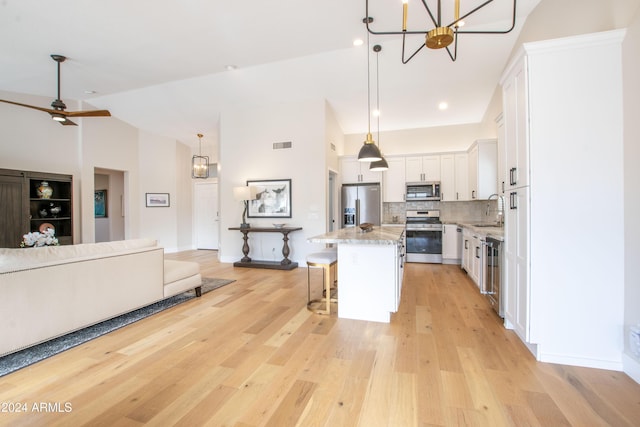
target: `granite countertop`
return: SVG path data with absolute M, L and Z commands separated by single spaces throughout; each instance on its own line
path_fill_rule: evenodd
M 504 227 L 499 227 L 492 224 L 473 223 L 469 223 L 457 221 L 452 221 L 450 222 L 443 222 L 446 224 L 455 224 L 461 227 L 467 228 L 473 231 L 473 232 L 487 237 L 491 237 L 504 242 Z M 478 225 L 481 224 L 481 226 Z
M 396 244 L 401 241 L 404 231 L 404 227 L 400 226 L 375 226 L 372 231 L 364 232 L 359 227 L 351 227 L 341 229 L 321 235 L 316 236 L 306 239 L 311 243 L 327 243 L 368 244 L 387 245 Z

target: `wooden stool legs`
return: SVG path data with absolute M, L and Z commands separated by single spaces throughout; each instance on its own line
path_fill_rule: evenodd
M 335 253 L 323 252 L 322 253 L 312 254 L 308 256 L 307 261 L 308 268 L 307 272 L 308 276 L 308 297 L 307 308 L 311 311 L 320 314 L 331 314 L 331 303 L 337 303 L 337 288 L 333 289 L 334 293 L 332 294 L 331 268 L 337 266 L 337 259 Z M 310 270 L 311 267 L 315 267 L 322 268 L 323 278 L 323 297 L 318 299 L 311 299 Z

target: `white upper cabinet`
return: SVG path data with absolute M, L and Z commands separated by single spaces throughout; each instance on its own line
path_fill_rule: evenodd
M 340 163 L 342 183 L 357 183 L 361 182 L 364 183 L 381 182 L 381 172 L 373 172 L 369 171 L 370 162 L 359 162 L 356 157 L 342 157 Z
M 469 173 L 469 184 L 470 198 L 473 200 L 482 200 L 486 199 L 491 195 L 497 192 L 497 139 L 489 139 L 487 140 L 477 140 L 471 147 L 468 153 L 468 157 L 469 165 L 468 169 Z
M 405 180 L 405 157 L 394 157 L 396 158 L 385 157 L 389 166 L 388 170 L 382 172 L 383 182 L 383 202 L 404 202 L 405 200 L 406 185 Z
M 441 160 L 441 183 L 440 192 L 442 201 L 452 201 L 456 200 L 455 189 L 455 154 L 445 154 L 440 156 Z
M 459 153 L 454 156 L 455 164 L 455 200 L 460 201 L 464 201 L 469 200 L 469 186 L 468 153 Z
M 441 160 L 441 201 L 463 201 L 468 200 L 468 157 L 467 153 L 448 153 L 440 156 Z
M 501 114 L 496 118 L 497 134 L 497 163 L 498 191 L 499 194 L 504 195 L 506 187 L 506 172 L 505 149 L 505 130 L 503 114 Z
M 439 154 L 434 156 L 416 156 L 406 157 L 405 166 L 406 164 L 406 182 L 422 182 L 441 181 L 440 157 Z
M 505 176 L 501 177 L 500 181 L 505 181 L 505 188 L 516 188 L 529 185 L 529 158 L 528 117 L 527 58 L 523 57 L 521 61 L 517 62 L 504 79 L 503 88 L 503 100 L 504 110 L 508 112 L 503 118 L 503 134 L 506 142 L 505 147 L 505 165 L 504 172 Z

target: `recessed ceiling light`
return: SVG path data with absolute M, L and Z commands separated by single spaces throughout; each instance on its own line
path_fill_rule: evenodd
M 446 102 L 440 102 L 438 106 L 439 109 L 442 110 L 446 110 L 448 107 L 448 103 Z
M 228 64 L 230 65 L 226 65 L 225 68 L 228 71 L 236 70 L 237 68 L 237 66 L 232 64 Z
M 354 40 L 353 43 L 354 46 L 360 46 L 364 44 L 364 43 L 363 39 L 358 38 Z

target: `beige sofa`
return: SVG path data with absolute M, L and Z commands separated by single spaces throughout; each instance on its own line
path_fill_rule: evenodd
M 164 260 L 164 251 L 153 239 L 134 239 L 125 241 L 18 249 L 0 249 L 0 356 L 5 355 L 128 312 L 194 288 L 200 296 L 201 277 L 198 264 L 194 262 Z

